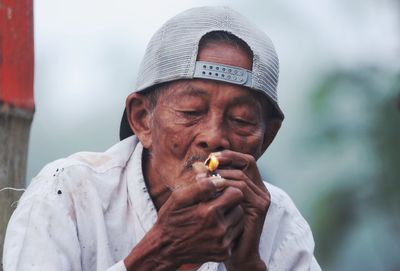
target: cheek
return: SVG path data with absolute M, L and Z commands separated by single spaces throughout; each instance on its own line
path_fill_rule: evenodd
M 153 138 L 154 146 L 164 146 L 164 152 L 169 152 L 171 154 L 176 157 L 180 158 L 184 157 L 189 146 L 191 141 L 192 135 L 189 128 L 188 129 L 176 124 L 173 119 L 163 118 L 158 118 L 160 119 L 155 119 L 153 133 Z M 169 155 L 166 153 L 164 153 L 164 155 Z
M 243 153 L 250 154 L 257 158 L 261 156 L 262 147 L 264 135 L 265 134 L 261 132 L 257 132 L 252 135 L 248 136 L 232 135 L 230 141 L 231 139 L 232 150 Z

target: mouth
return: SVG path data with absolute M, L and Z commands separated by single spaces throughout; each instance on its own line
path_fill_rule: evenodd
M 196 162 L 204 162 L 207 158 L 207 156 L 198 154 L 193 154 L 195 155 L 190 156 L 188 160 L 185 162 L 184 166 L 184 170 L 186 171 L 194 169 L 192 167 L 192 165 Z
M 217 157 L 212 153 L 207 156 L 196 154 L 189 157 L 189 159 L 185 162 L 184 167 L 184 172 L 188 172 L 203 173 L 207 172 L 212 176 L 220 176 L 217 172 L 217 168 L 219 167 L 219 161 Z

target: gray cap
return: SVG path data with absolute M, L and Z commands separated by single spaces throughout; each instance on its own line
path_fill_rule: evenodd
M 186 79 L 201 78 L 222 81 L 242 85 L 265 95 L 274 106 L 279 118 L 283 120 L 284 116 L 278 104 L 277 88 L 279 69 L 279 61 L 272 42 L 268 36 L 239 13 L 227 7 L 202 7 L 189 9 L 177 15 L 169 20 L 154 34 L 149 43 L 139 69 L 135 92 L 143 91 L 155 85 L 180 79 Z M 243 40 L 249 47 L 253 54 L 253 65 L 251 71 L 242 68 L 216 63 L 197 61 L 198 47 L 201 38 L 206 34 L 215 31 L 225 31 Z M 133 134 L 129 126 L 125 111 L 121 122 L 120 135 L 121 140 Z

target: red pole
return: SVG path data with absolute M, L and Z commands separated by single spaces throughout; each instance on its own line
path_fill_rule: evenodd
M 33 65 L 34 61 L 33 50 L 33 23 L 32 0 L 0 0 L 0 92 L 0 101 L 15 107 L 24 109 L 32 112 L 34 110 L 33 87 Z
M 5 230 L 9 219 L 13 210 L 12 204 L 17 201 L 22 193 L 8 189 L 8 187 L 21 188 L 25 186 L 26 164 L 29 135 L 30 126 L 33 116 L 34 110 L 33 87 L 34 51 L 33 50 L 33 5 L 32 0 L 0 0 L 0 256 L 2 256 Z

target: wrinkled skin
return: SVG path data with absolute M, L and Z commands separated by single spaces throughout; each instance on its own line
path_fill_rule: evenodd
M 259 255 L 259 241 L 270 200 L 269 192 L 262 182 L 256 162 L 274 138 L 281 124 L 280 120 L 267 120 L 261 102 L 245 87 L 209 80 L 197 79 L 172 82 L 160 96 L 154 109 L 150 108 L 148 100 L 137 92 L 129 96 L 127 102 L 128 116 L 131 127 L 147 151 L 144 160 L 144 173 L 149 189 L 150 194 L 159 212 L 158 220 L 153 227 L 127 257 L 124 262 L 128 270 L 171 270 L 179 268 L 183 264 L 199 264 L 209 261 L 224 262 L 228 270 L 267 270 L 266 266 Z M 198 59 L 251 69 L 252 64 L 249 54 L 242 49 L 219 42 L 209 44 L 199 52 Z M 215 152 L 220 161 L 219 173 L 226 181 L 217 185 L 207 175 L 195 173 L 191 166 L 193 162 L 205 159 L 211 152 Z

